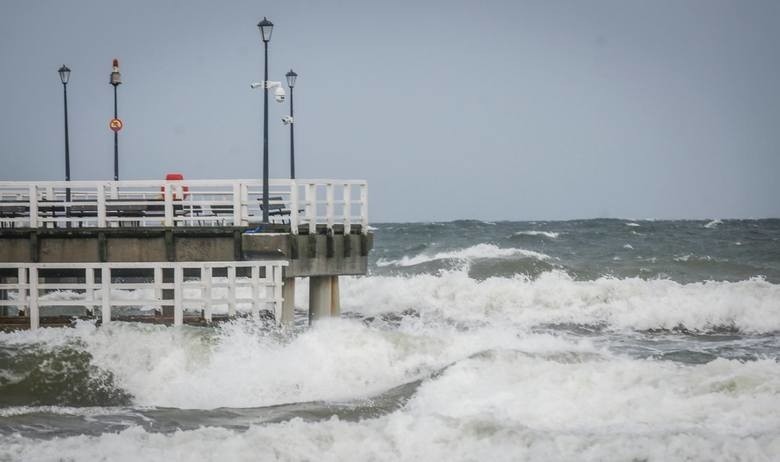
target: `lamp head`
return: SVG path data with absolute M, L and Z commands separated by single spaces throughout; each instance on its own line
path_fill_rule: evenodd
M 286 75 L 287 82 L 289 87 L 292 88 L 295 86 L 296 80 L 298 75 L 291 69 Z
M 269 42 L 271 38 L 273 27 L 273 23 L 264 16 L 263 20 L 258 23 L 258 28 L 260 29 L 261 35 L 263 42 Z
M 62 83 L 67 84 L 69 80 L 70 70 L 67 66 L 63 64 L 58 70 L 59 75 Z

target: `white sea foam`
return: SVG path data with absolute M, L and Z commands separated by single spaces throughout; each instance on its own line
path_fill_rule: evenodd
M 632 245 L 627 243 L 628 244 L 624 244 L 623 247 L 625 249 L 632 250 L 635 248 Z
M 372 396 L 392 387 L 418 379 L 477 352 L 499 348 L 518 348 L 528 352 L 570 351 L 595 352 L 595 348 L 587 341 L 566 341 L 550 335 L 534 335 L 521 338 L 511 329 L 490 326 L 490 333 L 479 330 L 464 332 L 445 326 L 429 326 L 413 323 L 399 330 L 386 330 L 367 327 L 358 322 L 342 319 L 323 322 L 285 342 L 259 329 L 248 319 L 225 324 L 215 337 L 204 337 L 204 330 L 199 328 L 170 328 L 162 326 L 115 323 L 97 328 L 89 323 L 82 323 L 74 329 L 48 329 L 0 335 L 0 342 L 7 344 L 35 344 L 39 348 L 59 349 L 66 345 L 85 349 L 91 356 L 93 365 L 112 373 L 116 384 L 134 396 L 134 405 L 188 408 L 252 407 L 321 400 L 337 401 Z
M 624 225 L 631 227 L 640 227 L 641 225 L 635 222 L 628 222 Z
M 710 229 L 715 228 L 723 223 L 722 220 L 718 219 L 714 219 L 704 225 L 704 227 Z
M 693 254 L 685 254 L 683 255 L 678 255 L 673 258 L 674 261 L 683 262 L 687 262 L 692 260 L 695 261 L 711 261 L 713 260 L 711 256 L 697 256 Z
M 250 321 L 238 321 L 225 325 L 217 336 L 207 337 L 202 329 L 116 323 L 98 328 L 82 321 L 73 329 L 48 329 L 0 334 L 0 342 L 7 344 L 37 344 L 51 349 L 76 342 L 90 353 L 95 366 L 112 372 L 118 385 L 132 394 L 139 405 L 208 408 L 224 406 L 247 407 L 316 400 L 338 400 L 370 395 L 417 378 L 478 351 L 496 348 L 530 348 L 528 343 L 550 341 L 530 334 L 520 340 L 517 331 L 529 332 L 534 326 L 565 323 L 607 326 L 611 329 L 671 329 L 679 326 L 703 330 L 725 326 L 758 333 L 780 331 L 780 286 L 758 278 L 739 282 L 711 282 L 683 284 L 668 280 L 617 279 L 603 278 L 593 281 L 577 281 L 559 271 L 545 273 L 533 280 L 522 277 L 473 280 L 463 270 L 434 275 L 342 278 L 342 311 L 368 315 L 415 310 L 420 317 L 406 317 L 398 329 L 375 329 L 347 319 L 325 322 L 286 342 L 254 328 Z M 460 325 L 472 326 L 464 332 L 452 326 Z M 298 301 L 299 306 L 306 306 L 304 295 Z
M 219 427 L 163 434 L 132 427 L 119 433 L 35 440 L 17 435 L 0 436 L 0 459 L 23 460 L 424 460 L 769 460 L 780 451 L 780 364 L 770 359 L 747 362 L 721 359 L 698 365 L 636 359 L 608 351 L 587 337 L 533 333 L 530 327 L 552 323 L 600 324 L 613 329 L 732 326 L 755 332 L 780 331 L 780 286 L 760 280 L 682 284 L 667 280 L 611 279 L 578 282 L 561 272 L 549 272 L 534 280 L 522 277 L 473 280 L 462 270 L 436 275 L 342 278 L 342 310 L 370 314 L 415 309 L 420 317 L 407 316 L 391 329 L 347 319 L 328 320 L 292 338 L 279 338 L 247 320 L 237 320 L 206 336 L 208 330 L 118 323 L 98 328 L 82 321 L 73 329 L 50 329 L 0 334 L 0 343 L 57 349 L 69 344 L 89 352 L 93 366 L 112 372 L 116 384 L 134 396 L 134 405 L 190 408 L 249 407 L 318 400 L 341 401 L 369 397 L 416 379 L 425 379 L 403 408 L 380 417 L 348 422 L 335 418 L 319 421 L 300 420 L 251 426 L 245 433 Z M 12 417 L 37 411 L 33 408 L 17 408 L 0 415 Z M 91 416 L 92 409 L 65 408 L 64 413 Z
M 444 260 L 469 261 L 479 259 L 502 258 L 523 257 L 541 260 L 547 260 L 551 258 L 550 256 L 539 252 L 518 248 L 500 248 L 494 244 L 479 244 L 463 249 L 441 252 L 432 255 L 423 253 L 411 257 L 405 256 L 400 259 L 393 260 L 381 259 L 377 262 L 377 266 L 382 267 L 392 266 L 405 267 L 415 266 L 421 264 L 433 261 Z
M 679 326 L 702 330 L 727 326 L 754 332 L 780 331 L 780 286 L 758 278 L 737 282 L 708 282 L 683 284 L 668 280 L 657 280 L 601 278 L 593 281 L 577 281 L 561 271 L 546 272 L 534 280 L 520 276 L 512 278 L 495 277 L 480 281 L 469 278 L 465 271 L 453 271 L 438 275 L 395 276 L 360 278 L 345 278 L 342 288 L 342 308 L 346 310 L 372 314 L 412 309 L 420 311 L 421 315 L 500 324 L 508 321 L 521 326 L 531 326 L 548 323 L 572 323 L 609 326 L 616 329 L 670 329 Z
M 559 237 L 560 233 L 556 232 L 546 231 L 530 230 L 528 231 L 519 231 L 514 233 L 514 235 L 542 236 L 552 239 L 555 239 Z
M 437 378 L 426 381 L 404 408 L 382 417 L 352 423 L 334 418 L 322 421 L 293 420 L 276 424 L 254 425 L 245 432 L 210 427 L 168 434 L 150 433 L 139 427 L 101 435 L 34 440 L 16 435 L 0 437 L 0 454 L 12 459 L 39 460 L 322 460 L 326 461 L 395 460 L 615 460 L 772 460 L 780 449 L 780 409 L 776 398 L 780 391 L 780 366 L 771 359 L 746 363 L 719 359 L 705 365 L 691 366 L 615 358 L 536 355 L 514 350 L 498 350 L 456 363 Z

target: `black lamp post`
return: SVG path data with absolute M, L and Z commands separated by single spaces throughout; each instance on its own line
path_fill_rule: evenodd
M 65 144 L 65 180 L 69 182 L 70 178 L 69 140 L 68 117 L 67 94 L 67 84 L 69 80 L 70 73 L 70 69 L 63 64 L 58 70 L 61 81 L 63 85 L 64 105 L 64 122 Z M 71 191 L 69 187 L 66 190 L 66 202 L 70 203 L 71 197 Z M 68 205 L 66 208 L 66 216 L 70 217 L 70 209 Z
M 113 87 L 114 99 L 114 119 L 118 119 L 117 102 L 117 86 L 121 84 L 121 75 L 119 71 L 119 66 L 118 59 L 114 59 L 112 70 L 110 77 L 110 83 Z M 118 129 L 113 129 L 114 133 L 114 181 L 119 181 L 118 151 Z
M 273 28 L 273 23 L 265 18 L 258 23 L 264 45 L 264 79 L 263 83 L 264 91 L 264 117 L 263 140 L 263 223 L 269 223 L 269 165 L 268 142 L 268 42 L 270 41 Z
M 294 117 L 293 94 L 293 89 L 295 85 L 297 77 L 297 74 L 291 69 L 286 75 L 288 86 L 290 90 L 290 117 L 289 121 L 290 129 L 290 178 L 295 180 L 294 143 L 294 123 L 295 125 Z

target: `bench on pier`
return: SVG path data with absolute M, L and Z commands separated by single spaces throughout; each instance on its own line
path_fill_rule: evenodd
M 283 203 L 279 203 L 284 199 L 280 196 L 273 196 L 269 198 L 269 208 L 268 215 L 271 217 L 281 217 L 282 223 L 289 222 L 291 212 Z M 209 206 L 209 211 L 215 216 L 232 216 L 234 212 L 232 204 L 213 204 Z M 262 198 L 258 198 L 260 212 L 263 212 Z M 301 213 L 304 210 L 300 210 Z

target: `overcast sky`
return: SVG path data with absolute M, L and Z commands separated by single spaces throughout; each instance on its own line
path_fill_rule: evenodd
M 302 178 L 341 178 L 369 180 L 372 221 L 421 221 L 465 218 L 530 220 L 605 217 L 651 218 L 780 217 L 780 1 L 671 0 L 667 1 L 344 1 L 340 2 L 258 1 L 45 1 L 1 0 L 0 5 L 0 180 L 64 179 L 62 86 L 56 71 L 64 63 L 72 69 L 69 91 L 72 179 L 112 179 L 113 138 L 107 124 L 112 115 L 111 59 L 119 58 L 124 82 L 119 88 L 119 112 L 126 125 L 120 136 L 121 179 L 163 178 L 166 172 L 183 172 L 187 178 L 244 178 L 261 176 L 262 93 L 248 84 L 262 78 L 262 44 L 256 24 L 265 15 L 275 24 L 270 50 L 270 78 L 279 81 L 291 67 L 300 75 L 295 89 L 297 177 Z M 271 176 L 289 176 L 289 131 L 279 123 L 289 106 L 272 103 L 270 108 Z

